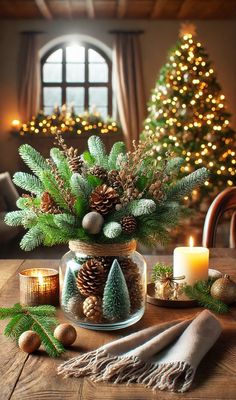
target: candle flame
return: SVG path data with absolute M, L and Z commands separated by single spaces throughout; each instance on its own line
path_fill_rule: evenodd
M 189 241 L 189 245 L 190 247 L 194 247 L 194 240 L 192 236 L 190 236 Z
M 43 285 L 44 281 L 43 276 L 41 272 L 39 272 L 38 275 L 38 279 L 39 285 Z

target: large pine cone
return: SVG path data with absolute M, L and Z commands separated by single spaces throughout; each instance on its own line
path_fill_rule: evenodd
M 67 152 L 67 156 L 69 165 L 71 172 L 76 173 L 80 173 L 84 164 L 82 159 L 81 158 L 78 154 L 78 149 L 76 149 L 72 147 L 70 147 Z
M 95 259 L 90 259 L 84 263 L 78 273 L 77 280 L 77 286 L 80 292 L 83 296 L 87 296 L 99 294 L 102 294 L 104 288 L 106 276 L 105 271 L 101 263 Z
M 102 181 L 106 181 L 107 177 L 107 172 L 105 168 L 98 166 L 94 166 L 94 167 L 89 170 L 89 171 L 92 175 L 98 177 L 96 178 L 100 178 Z
M 102 310 L 102 303 L 101 298 L 100 298 L 96 296 L 90 296 L 86 298 L 83 304 L 83 312 L 86 317 L 90 320 L 94 322 L 101 322 L 103 313 Z
M 110 170 L 108 174 L 108 181 L 111 187 L 112 187 L 116 190 L 120 190 L 118 189 L 122 188 L 122 183 L 120 178 L 119 171 L 115 170 Z
M 119 198 L 119 196 L 117 192 L 113 188 L 108 186 L 104 184 L 99 186 L 91 193 L 90 200 L 90 207 L 91 209 L 96 211 L 103 215 L 105 215 L 110 212 L 113 207 L 115 207 L 116 204 Z
M 53 214 L 57 214 L 61 213 L 60 209 L 59 208 L 54 201 L 48 192 L 43 192 L 41 199 L 40 208 L 40 210 L 44 213 Z
M 135 232 L 137 228 L 137 222 L 135 218 L 131 214 L 130 216 L 123 217 L 121 221 L 122 231 L 127 234 L 131 234 Z

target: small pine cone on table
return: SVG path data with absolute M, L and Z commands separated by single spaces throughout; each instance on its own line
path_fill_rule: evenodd
M 135 232 L 137 228 L 137 222 L 135 218 L 131 215 L 129 216 L 123 217 L 121 221 L 120 222 L 122 227 L 122 231 L 126 234 L 131 234 Z
M 101 263 L 95 259 L 90 259 L 84 263 L 78 273 L 77 280 L 77 286 L 81 295 L 86 296 L 94 295 L 98 294 L 102 294 L 104 288 L 106 276 L 105 271 Z
M 107 214 L 114 208 L 118 201 L 119 197 L 119 196 L 115 189 L 106 185 L 106 183 L 95 188 L 95 190 L 91 193 L 90 198 L 90 207 L 91 209 L 96 211 L 102 215 L 106 215 Z
M 89 170 L 89 171 L 92 175 L 98 177 L 96 178 L 100 178 L 102 181 L 106 181 L 107 179 L 107 173 L 106 169 L 100 166 L 94 166 L 94 167 Z
M 82 159 L 81 158 L 78 154 L 78 149 L 74 149 L 73 147 L 70 147 L 67 152 L 67 157 L 69 165 L 71 172 L 76 173 L 80 173 L 84 164 Z
M 41 199 L 40 208 L 41 212 L 51 214 L 57 214 L 61 213 L 60 209 L 59 208 L 56 204 L 51 196 L 48 192 L 43 192 Z
M 122 183 L 120 178 L 119 171 L 117 170 L 110 170 L 108 174 L 108 179 L 109 185 L 115 189 L 116 190 L 118 190 L 122 188 Z
M 83 312 L 87 319 L 92 321 L 95 322 L 101 322 L 102 320 L 103 313 L 102 308 L 102 301 L 100 297 L 96 296 L 90 296 L 86 298 L 83 303 Z

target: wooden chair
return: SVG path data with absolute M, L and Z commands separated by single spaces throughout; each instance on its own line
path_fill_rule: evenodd
M 218 223 L 221 216 L 227 211 L 231 210 L 235 210 L 231 218 L 230 227 L 229 248 L 236 248 L 236 187 L 231 187 L 233 188 L 228 188 L 221 192 L 214 200 L 208 210 L 205 220 L 203 231 L 203 246 L 210 248 L 215 247 L 216 233 Z

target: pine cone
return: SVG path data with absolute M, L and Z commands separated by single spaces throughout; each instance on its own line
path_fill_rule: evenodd
M 115 170 L 110 170 L 108 174 L 108 181 L 111 187 L 112 187 L 117 190 L 121 188 L 122 188 L 122 183 L 119 175 L 119 171 Z
M 100 257 L 96 257 L 95 259 L 102 264 L 103 267 L 106 274 L 106 275 L 108 274 L 112 264 L 115 258 L 116 257 L 107 256 L 109 257 L 102 256 Z
M 93 166 L 95 167 L 91 168 L 89 172 L 94 176 L 96 176 L 96 177 L 101 179 L 102 181 L 106 181 L 107 179 L 107 172 L 105 168 L 98 166 Z
M 78 149 L 74 149 L 73 147 L 70 147 L 67 152 L 67 157 L 69 165 L 71 172 L 76 173 L 80 173 L 82 169 L 83 165 L 83 161 L 79 155 L 78 154 Z
M 130 259 L 128 258 L 123 258 L 118 260 L 125 278 L 126 282 L 129 292 L 131 307 L 131 312 L 133 312 L 137 310 L 141 307 L 143 300 L 143 286 L 141 276 L 137 264 Z
M 90 296 L 86 298 L 83 304 L 83 312 L 86 317 L 90 320 L 96 322 L 101 322 L 103 313 L 102 312 L 102 299 L 96 296 Z
M 102 294 L 104 288 L 106 276 L 104 269 L 101 263 L 95 259 L 90 259 L 84 263 L 78 273 L 77 280 L 77 286 L 80 292 L 83 296 L 87 296 L 99 294 Z
M 57 214 L 61 213 L 61 212 L 58 206 L 57 206 L 52 198 L 48 192 L 43 192 L 41 199 L 40 208 L 40 210 L 44 213 L 53 214 Z
M 90 200 L 90 207 L 91 209 L 96 211 L 103 215 L 105 215 L 110 212 L 113 207 L 115 207 L 116 204 L 119 198 L 119 196 L 117 192 L 111 187 L 110 187 L 105 184 L 99 186 L 91 193 Z
M 137 228 L 137 222 L 135 218 L 131 214 L 130 216 L 123 217 L 121 221 L 122 231 L 127 234 L 131 234 L 135 232 Z

